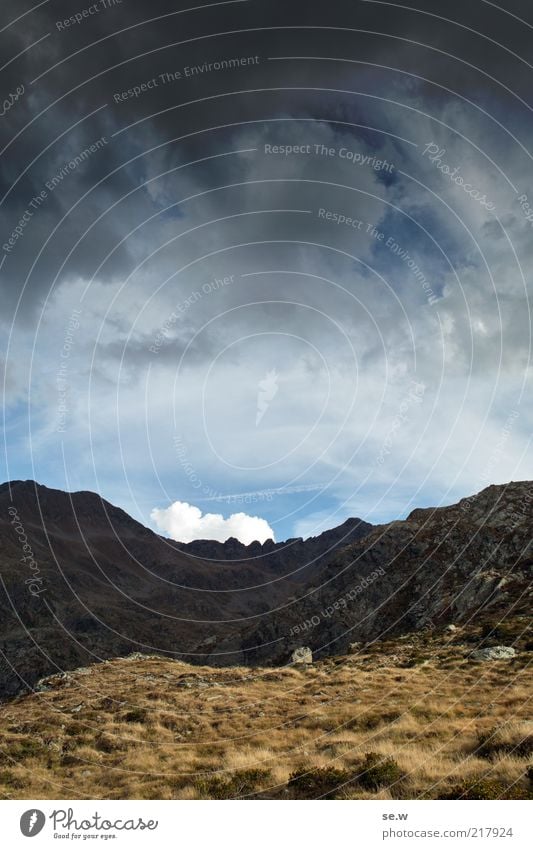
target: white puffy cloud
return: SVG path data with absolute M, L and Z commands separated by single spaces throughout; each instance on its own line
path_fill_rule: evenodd
M 208 539 L 223 542 L 232 536 L 247 545 L 256 540 L 262 543 L 269 539 L 275 539 L 274 533 L 267 521 L 259 517 L 248 515 L 242 512 L 233 514 L 226 519 L 220 514 L 209 513 L 203 514 L 200 509 L 185 502 L 176 501 L 165 509 L 154 508 L 151 513 L 151 517 L 158 527 L 169 534 L 171 538 L 184 543 L 199 539 Z

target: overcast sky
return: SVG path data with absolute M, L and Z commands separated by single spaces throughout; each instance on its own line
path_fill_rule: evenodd
M 531 478 L 531 291 L 533 239 L 532 107 L 533 15 L 523 2 L 419 2 L 420 9 L 390 2 L 236 2 L 198 4 L 137 0 L 78 2 L 3 0 L 0 23 L 2 51 L 1 264 L 2 311 L 0 327 L 5 415 L 4 479 L 33 478 L 52 487 L 95 490 L 151 527 L 185 541 L 197 537 L 259 539 L 313 535 L 353 514 L 372 522 L 402 517 L 415 507 L 450 503 L 491 483 Z

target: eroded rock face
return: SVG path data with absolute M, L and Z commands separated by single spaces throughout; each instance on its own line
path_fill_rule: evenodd
M 516 651 L 513 647 L 503 646 L 496 646 L 492 647 L 488 647 L 472 651 L 471 658 L 478 661 L 488 661 L 506 659 L 513 659 L 516 655 Z

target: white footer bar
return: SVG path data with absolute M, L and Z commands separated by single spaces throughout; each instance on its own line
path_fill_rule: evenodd
M 478 802 L 455 801 L 156 801 L 6 801 L 0 802 L 2 828 L 1 841 L 6 848 L 23 846 L 44 847 L 76 844 L 81 845 L 128 847 L 150 846 L 212 849 L 283 849 L 290 847 L 309 849 L 395 847 L 434 847 L 438 849 L 482 846 L 523 848 L 533 846 L 531 803 L 519 801 Z

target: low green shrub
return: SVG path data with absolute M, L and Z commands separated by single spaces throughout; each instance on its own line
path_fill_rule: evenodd
M 123 717 L 123 721 L 127 722 L 136 723 L 142 723 L 146 721 L 147 715 L 147 711 L 141 708 L 135 708 L 127 712 Z
M 478 740 L 478 744 L 475 753 L 480 757 L 490 759 L 503 755 L 511 755 L 518 758 L 530 758 L 533 754 L 533 735 L 528 735 L 522 738 L 509 736 L 509 739 L 502 738 L 501 731 L 497 730 L 491 733 L 479 735 Z
M 99 751 L 105 753 L 112 753 L 117 751 L 121 751 L 127 748 L 127 744 L 118 737 L 108 734 L 99 734 L 94 741 L 94 748 Z
M 367 790 L 376 791 L 381 788 L 390 786 L 402 780 L 404 776 L 400 768 L 394 759 L 390 758 L 384 758 L 384 756 L 372 752 L 365 755 L 365 760 L 361 767 L 361 773 L 359 776 L 359 783 Z
M 450 800 L 464 800 L 468 801 L 481 800 L 524 800 L 533 799 L 533 788 L 526 788 L 520 784 L 516 784 L 509 786 L 500 781 L 495 780 L 481 779 L 477 780 L 473 779 L 460 783 L 439 798 Z
M 203 798 L 218 799 L 235 799 L 252 795 L 257 792 L 259 785 L 266 782 L 270 776 L 270 771 L 258 769 L 247 769 L 238 771 L 227 777 L 217 776 L 208 776 L 196 781 L 195 785 L 198 792 Z
M 30 738 L 21 738 L 9 742 L 5 752 L 0 752 L 0 763 L 4 763 L 8 764 L 14 761 L 23 760 L 27 758 L 42 756 L 44 749 L 42 742 L 36 739 Z
M 14 775 L 10 770 L 5 769 L 0 771 L 0 786 L 2 786 L 9 790 L 12 789 L 20 789 L 24 787 L 24 782 L 21 778 Z
M 344 790 L 344 786 L 348 783 L 352 784 L 357 775 L 352 771 L 330 767 L 324 767 L 311 770 L 302 767 L 297 771 L 292 773 L 289 778 L 288 787 L 294 797 L 304 799 L 313 799 L 325 797 L 335 798 Z

